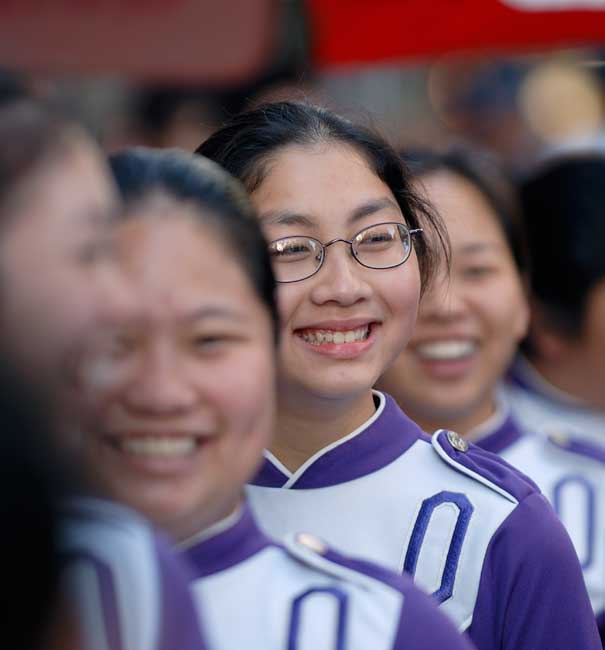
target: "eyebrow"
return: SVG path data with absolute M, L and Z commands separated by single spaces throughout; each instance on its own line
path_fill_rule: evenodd
M 314 227 L 316 224 L 313 219 L 303 214 L 287 210 L 279 210 L 275 211 L 269 211 L 259 215 L 259 220 L 266 225 L 300 225 L 306 227 Z
M 263 213 L 259 217 L 261 222 L 267 225 L 297 225 L 309 228 L 317 227 L 317 220 L 304 214 L 286 210 L 277 210 Z M 352 224 L 368 216 L 384 209 L 394 209 L 400 212 L 400 209 L 396 202 L 387 197 L 368 201 L 355 209 L 347 219 L 347 223 Z
M 460 253 L 467 254 L 472 254 L 479 253 L 491 250 L 500 248 L 500 244 L 496 242 L 472 242 L 462 246 L 459 250 Z
M 394 209 L 398 212 L 401 212 L 400 208 L 396 202 L 386 196 L 382 198 L 368 201 L 357 208 L 352 212 L 348 219 L 348 223 L 352 224 L 362 219 L 367 216 L 371 215 L 384 209 Z
M 236 322 L 241 322 L 245 321 L 245 315 L 237 310 L 234 310 L 228 307 L 216 306 L 205 306 L 191 311 L 184 314 L 182 321 L 193 322 L 205 319 L 216 318 L 221 318 L 230 320 Z

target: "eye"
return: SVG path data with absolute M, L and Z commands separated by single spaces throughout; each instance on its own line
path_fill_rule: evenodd
M 496 266 L 485 264 L 478 264 L 474 265 L 468 266 L 462 269 L 463 277 L 470 279 L 481 279 L 493 275 L 497 270 Z
M 390 245 L 396 240 L 396 236 L 397 230 L 393 227 L 383 226 L 381 227 L 374 227 L 364 231 L 356 236 L 356 243 L 358 248 L 364 249 L 380 249 Z
M 319 253 L 319 245 L 313 240 L 302 237 L 295 237 L 276 240 L 269 245 L 269 253 L 272 259 L 277 262 L 293 262 L 305 260 Z

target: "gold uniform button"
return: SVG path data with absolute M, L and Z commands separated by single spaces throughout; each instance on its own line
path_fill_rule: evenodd
M 560 447 L 565 447 L 569 446 L 570 442 L 569 437 L 565 433 L 557 431 L 558 432 L 551 432 L 548 436 L 552 443 Z
M 327 546 L 318 538 L 310 534 L 306 533 L 302 533 L 297 535 L 296 539 L 298 543 L 305 547 L 314 552 L 322 555 L 327 552 Z
M 469 446 L 467 441 L 463 439 L 460 435 L 453 431 L 447 431 L 447 437 L 450 444 L 453 448 L 461 452 L 466 452 Z

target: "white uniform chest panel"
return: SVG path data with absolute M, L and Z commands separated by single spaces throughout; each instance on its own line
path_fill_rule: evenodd
M 402 572 L 409 548 L 416 549 L 415 582 L 431 593 L 444 581 L 444 569 L 456 527 L 462 515 L 460 508 L 447 497 L 442 498 L 443 493 L 461 495 L 469 504 L 464 514 L 470 515 L 461 540 L 458 534 L 459 553 L 453 578 L 453 592 L 441 606 L 462 630 L 470 625 L 477 595 L 483 562 L 490 541 L 495 532 L 516 505 L 484 485 L 455 470 L 440 459 L 429 444 L 419 440 L 406 453 L 382 469 L 355 480 L 334 486 L 308 490 L 280 489 L 251 486 L 247 488 L 250 503 L 261 526 L 274 536 L 281 537 L 291 532 L 310 532 L 324 539 L 332 546 L 349 554 L 372 560 L 398 572 Z M 422 535 L 419 530 L 423 511 L 425 526 Z
M 302 650 L 330 650 L 341 647 L 351 650 L 387 650 L 393 647 L 402 611 L 403 595 L 390 587 L 374 580 L 359 584 L 325 573 L 297 560 L 280 548 L 270 547 L 231 568 L 195 581 L 192 588 L 195 599 L 203 613 L 206 636 L 211 648 L 249 648 L 253 650 L 281 650 L 292 647 Z
M 119 620 L 115 622 L 120 631 L 124 650 L 139 650 L 157 647 L 160 596 L 158 589 L 159 578 L 150 534 L 142 527 L 125 524 L 121 527 L 117 523 L 114 528 L 88 520 L 70 525 L 63 547 L 63 551 L 76 553 L 81 559 L 70 564 L 66 578 L 78 607 L 78 613 L 83 629 L 92 631 L 90 641 L 98 644 L 101 649 L 110 647 L 104 633 L 107 623 L 103 618 L 103 588 L 111 587 Z
M 571 538 L 581 563 L 585 581 L 595 613 L 605 611 L 605 466 L 589 458 L 567 452 L 557 448 L 541 438 L 527 436 L 501 453 L 503 458 L 532 478 L 554 507 Z

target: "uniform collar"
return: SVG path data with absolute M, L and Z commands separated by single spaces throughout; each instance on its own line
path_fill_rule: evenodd
M 225 570 L 246 560 L 260 551 L 274 543 L 261 532 L 256 523 L 249 508 L 246 504 L 230 516 L 182 543 L 177 546 L 187 559 L 193 570 L 193 578 L 198 579 Z
M 469 433 L 468 439 L 483 449 L 496 454 L 500 454 L 507 448 L 519 440 L 524 435 L 517 421 L 512 415 L 509 407 L 501 398 L 497 402 L 496 412 L 487 420 Z
M 277 487 L 297 489 L 306 489 L 327 487 L 353 480 L 371 473 L 391 463 L 400 456 L 420 438 L 430 440 L 419 427 L 405 415 L 389 395 L 373 391 L 379 403 L 376 411 L 372 417 L 352 432 L 317 452 L 295 472 L 288 471 L 273 454 L 265 451 L 265 460 L 252 484 L 263 487 Z

